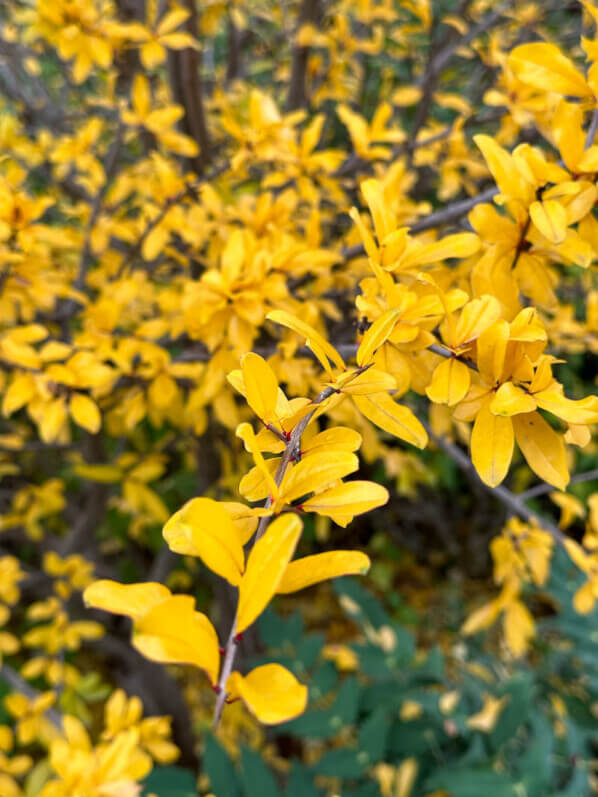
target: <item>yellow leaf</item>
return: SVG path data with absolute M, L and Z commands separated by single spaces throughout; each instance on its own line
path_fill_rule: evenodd
M 555 44 L 537 42 L 518 46 L 513 49 L 508 58 L 509 66 L 517 78 L 523 82 L 534 87 L 568 96 L 581 97 L 590 97 L 592 93 L 584 77 L 576 68 L 572 61 L 564 55 Z
M 415 758 L 411 757 L 404 760 L 397 769 L 396 774 L 395 788 L 394 797 L 410 797 L 414 786 L 418 771 L 418 764 Z
M 543 480 L 564 491 L 570 479 L 567 466 L 565 445 L 562 436 L 552 429 L 539 413 L 534 412 L 526 414 L 517 415 L 512 418 L 517 443 L 531 469 Z
M 172 596 L 167 587 L 159 583 L 150 582 L 137 584 L 123 584 L 108 580 L 101 580 L 93 583 L 84 590 L 83 597 L 86 606 L 117 614 L 128 616 L 134 620 L 138 620 L 155 606 Z
M 135 78 L 133 85 L 132 98 L 132 103 L 135 110 L 138 115 L 143 118 L 150 112 L 151 106 L 151 95 L 149 83 L 146 77 L 138 72 Z
M 251 510 L 244 504 L 236 502 L 220 502 L 220 504 L 229 514 L 237 531 L 242 545 L 245 545 L 252 537 L 257 527 L 258 520 L 255 516 L 251 514 Z
M 339 448 L 350 451 L 356 451 L 360 447 L 362 440 L 361 435 L 351 428 L 338 426 L 327 429 L 315 435 L 308 441 L 307 434 L 302 437 L 302 451 L 303 455 L 315 452 L 319 450 L 324 450 L 329 451 L 336 448 Z
M 585 145 L 585 137 L 583 129 L 583 111 L 581 105 L 571 103 L 561 100 L 554 113 L 552 128 L 556 144 L 569 171 L 574 172 L 583 156 Z
M 532 615 L 524 604 L 520 601 L 513 601 L 506 606 L 504 617 L 504 624 L 505 640 L 510 650 L 514 656 L 518 657 L 524 654 L 528 647 L 530 639 L 532 639 L 535 633 L 535 624 Z
M 250 424 L 246 423 L 241 423 L 236 430 L 236 435 L 242 439 L 246 446 L 251 452 L 256 466 L 261 472 L 268 487 L 269 492 L 275 499 L 278 495 L 278 487 L 272 475 L 271 468 L 265 460 L 261 453 L 254 431 Z
M 248 558 L 246 570 L 240 583 L 237 619 L 237 632 L 241 633 L 260 615 L 276 592 L 287 566 L 293 555 L 302 531 L 302 522 L 295 514 L 285 514 L 272 521 L 264 534 L 255 544 Z
M 101 426 L 101 414 L 95 402 L 89 397 L 82 393 L 73 393 L 70 400 L 70 412 L 73 419 L 77 424 L 93 434 L 97 433 Z
M 548 411 L 570 424 L 576 424 L 581 425 L 598 423 L 598 396 L 589 396 L 580 400 L 571 400 L 564 396 L 560 391 L 552 389 L 547 389 L 538 392 L 534 396 L 539 407 Z
M 3 415 L 8 416 L 26 405 L 35 395 L 36 391 L 34 378 L 29 372 L 17 372 L 14 376 L 9 387 L 3 396 L 2 411 Z
M 115 466 L 98 464 L 98 465 L 81 463 L 76 465 L 73 469 L 73 472 L 80 477 L 103 483 L 113 483 L 121 481 L 123 477 L 123 473 L 121 469 Z
M 251 352 L 242 357 L 241 366 L 247 402 L 259 419 L 265 424 L 277 423 L 276 409 L 278 397 L 278 382 L 272 369 L 264 359 L 255 353 Z
M 331 483 L 357 470 L 359 466 L 359 461 L 356 455 L 348 451 L 339 449 L 326 452 L 319 451 L 303 458 L 298 464 L 287 470 L 280 486 L 279 501 L 288 503 L 316 490 L 322 489 Z
M 244 556 L 241 539 L 229 513 L 225 507 L 212 499 L 200 497 L 190 500 L 168 520 L 163 529 L 163 536 L 171 550 L 179 554 L 197 556 L 214 572 L 221 576 L 235 586 L 239 585 L 244 568 Z
M 423 708 L 421 704 L 415 700 L 407 699 L 402 702 L 399 713 L 400 719 L 404 722 L 408 722 L 419 718 L 423 713 Z
M 168 373 L 162 372 L 151 382 L 148 392 L 148 397 L 151 403 L 160 410 L 165 410 L 176 401 L 178 394 L 178 388 L 175 380 Z
M 371 368 L 368 369 L 354 378 L 350 378 L 350 375 L 343 374 L 341 378 L 337 379 L 334 385 L 338 390 L 344 394 L 351 395 L 366 395 L 393 390 L 398 386 L 395 377 L 387 372 Z
M 133 644 L 146 658 L 163 663 L 192 664 L 206 671 L 212 684 L 217 683 L 220 659 L 218 637 L 212 625 L 206 616 L 195 610 L 195 601 L 193 597 L 185 595 L 175 595 L 157 604 L 134 624 Z
M 485 295 L 466 303 L 461 312 L 455 330 L 454 346 L 461 346 L 478 338 L 484 330 L 500 318 L 501 310 L 500 303 L 495 296 Z
M 160 142 L 169 150 L 185 157 L 194 157 L 199 153 L 199 148 L 194 140 L 188 136 L 169 129 L 159 129 L 159 135 Z M 152 132 L 157 133 L 158 131 L 155 130 Z
M 533 202 L 528 209 L 533 223 L 543 236 L 553 243 L 557 244 L 563 242 L 566 236 L 568 219 L 565 208 L 556 200 L 549 199 L 541 202 L 537 201 Z
M 533 412 L 537 407 L 535 398 L 520 387 L 516 386 L 510 381 L 502 384 L 496 392 L 489 406 L 492 414 L 507 417 L 517 414 Z
M 369 230 L 365 225 L 357 208 L 352 207 L 349 212 L 350 217 L 357 227 L 365 249 L 368 256 L 372 262 L 377 262 L 378 258 L 378 249 L 373 237 Z
M 39 424 L 39 428 L 40 436 L 44 443 L 50 443 L 56 440 L 67 418 L 66 403 L 64 397 L 58 397 L 44 405 Z
M 369 328 L 364 335 L 356 355 L 356 360 L 359 366 L 369 363 L 374 353 L 388 338 L 393 330 L 401 311 L 395 308 L 392 308 L 381 315 Z
M 351 481 L 337 486 L 318 494 L 303 503 L 304 511 L 314 511 L 321 515 L 328 516 L 352 516 L 363 513 L 387 503 L 389 496 L 388 491 L 382 486 L 373 482 L 365 481 Z
M 526 202 L 532 199 L 535 193 L 532 187 L 526 183 L 517 169 L 512 156 L 497 144 L 492 137 L 482 134 L 474 136 L 474 141 L 480 150 L 495 181 L 502 195 L 510 199 L 519 199 Z
M 591 430 L 586 426 L 571 424 L 565 434 L 565 441 L 569 444 L 578 446 L 582 448 L 588 445 L 591 440 Z
M 494 415 L 490 410 L 488 405 L 484 405 L 477 414 L 471 437 L 471 451 L 472 461 L 477 472 L 484 483 L 492 487 L 496 486 L 502 482 L 507 474 L 512 459 L 514 444 L 513 424 L 511 419 Z
M 309 556 L 293 561 L 287 567 L 277 590 L 278 594 L 286 594 L 298 591 L 319 582 L 345 575 L 365 574 L 370 568 L 370 558 L 360 551 L 343 551 L 337 550 Z
M 271 488 L 271 484 L 267 481 L 262 469 L 257 467 L 253 467 L 243 476 L 239 484 L 239 492 L 246 500 L 252 502 L 261 501 L 272 495 Z M 263 461 L 272 478 L 273 478 L 280 463 L 280 456 Z
M 365 396 L 352 396 L 355 404 L 365 417 L 373 423 L 389 433 L 398 437 L 421 449 L 427 445 L 428 439 L 427 433 L 420 422 L 408 408 L 398 404 L 386 393 L 381 393 Z
M 331 372 L 329 361 L 330 359 L 339 369 L 344 369 L 345 365 L 341 357 L 331 344 L 330 344 L 314 329 L 308 324 L 284 311 L 277 310 L 269 313 L 266 318 L 274 322 L 287 327 L 306 339 L 306 344 L 314 353 L 326 371 Z
M 589 613 L 593 610 L 596 600 L 596 590 L 593 582 L 589 580 L 576 591 L 573 598 L 573 605 L 576 612 L 584 615 Z
M 461 401 L 469 391 L 471 380 L 470 370 L 467 365 L 454 358 L 444 360 L 434 370 L 431 383 L 425 392 L 432 402 L 453 406 Z
M 477 252 L 480 247 L 480 238 L 474 233 L 460 233 L 449 235 L 438 241 L 412 248 L 400 262 L 401 269 L 419 265 L 423 265 L 447 259 L 467 257 Z
M 506 695 L 500 698 L 496 698 L 489 696 L 486 697 L 482 708 L 478 713 L 469 717 L 466 723 L 468 727 L 485 733 L 489 733 L 493 730 L 505 704 L 508 702 L 510 696 Z
M 239 696 L 254 716 L 261 722 L 268 725 L 284 722 L 292 719 L 303 713 L 307 704 L 308 694 L 307 687 L 299 683 L 293 674 L 281 665 L 273 663 L 255 668 L 245 676 L 236 671 L 231 674 L 227 687 L 233 697 Z
M 170 237 L 170 231 L 164 224 L 159 224 L 150 231 L 150 232 L 145 238 L 142 245 L 142 254 L 144 259 L 148 261 L 154 260 L 162 251 L 166 245 Z

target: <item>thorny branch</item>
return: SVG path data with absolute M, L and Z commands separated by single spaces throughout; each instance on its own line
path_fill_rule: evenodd
M 335 393 L 335 389 L 327 386 L 313 401 L 314 408 L 296 424 L 288 440 L 275 475 L 275 483 L 279 487 L 289 465 L 300 449 L 302 435 L 313 416 L 319 404 L 331 397 Z M 216 688 L 217 698 L 213 718 L 213 729 L 217 729 L 227 697 L 226 686 L 233 667 L 239 642 L 236 630 L 237 621 L 235 617 L 231 628 L 226 647 L 220 678 Z M 268 526 L 270 518 L 266 516 L 261 519 L 254 538 L 254 545 L 264 534 Z M 358 367 L 355 372 L 356 376 L 362 373 L 370 367 L 370 365 Z M 267 498 L 264 508 L 268 508 L 271 504 L 271 498 Z

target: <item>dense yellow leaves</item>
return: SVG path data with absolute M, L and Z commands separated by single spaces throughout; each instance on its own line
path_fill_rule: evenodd
M 34 651 L 21 676 L 46 681 L 89 725 L 74 654 L 84 640 L 100 636 L 98 622 L 69 616 L 72 593 L 84 588 L 86 605 L 131 618 L 135 648 L 152 660 L 204 669 L 216 694 L 215 726 L 226 703 L 240 698 L 259 721 L 274 724 L 301 714 L 308 690 L 277 663 L 241 675 L 234 667 L 243 633 L 280 594 L 290 594 L 331 578 L 368 572 L 367 552 L 332 549 L 295 559 L 305 516 L 315 515 L 317 541 L 323 544 L 356 516 L 386 505 L 390 495 L 372 473 L 415 498 L 419 482 L 434 484 L 439 453 L 419 455 L 430 437 L 465 469 L 468 446 L 476 473 L 497 498 L 523 492 L 507 504 L 529 520 L 528 497 L 554 486 L 548 511 L 559 511 L 569 556 L 586 577 L 573 601 L 578 612 L 590 612 L 598 594 L 598 498 L 563 492 L 586 455 L 594 456 L 598 401 L 578 361 L 598 349 L 598 294 L 593 267 L 598 257 L 596 116 L 598 43 L 586 27 L 572 57 L 548 41 L 513 42 L 553 35 L 552 11 L 533 3 L 495 11 L 488 2 L 473 3 L 466 16 L 439 15 L 430 0 L 325 3 L 318 18 L 305 21 L 299 2 L 282 11 L 276 4 L 147 2 L 142 13 L 109 0 L 38 0 L 10 8 L 3 17 L 3 117 L 0 126 L 0 373 L 1 411 L 0 472 L 7 501 L 0 528 L 27 538 L 27 565 L 54 581 L 51 596 L 10 617 L 22 572 L 4 556 L 0 562 L 0 655 L 10 658 Z M 143 745 L 139 709 L 121 696 L 111 704 L 103 741 L 95 747 L 81 724 L 70 715 L 49 751 L 52 777 L 43 797 L 134 797 L 153 757 Z M 501 617 L 506 645 L 513 657 L 525 654 L 534 635 L 534 620 L 524 602 L 526 585 L 547 584 L 553 540 L 564 538 L 558 527 L 511 519 L 491 545 L 498 595 L 471 613 L 462 630 L 474 634 Z M 206 567 L 231 587 L 235 619 L 223 633 L 223 654 L 210 618 L 195 609 Z M 407 797 L 414 789 L 419 764 L 411 759 L 378 772 L 383 796 Z M 21 736 L 33 742 L 50 698 L 10 700 Z M 465 723 L 470 730 L 491 733 L 504 703 L 490 697 Z M 493 81 L 483 100 L 494 112 L 480 115 L 466 73 Z M 344 644 L 324 648 L 340 668 L 359 669 L 359 656 Z M 92 552 L 103 579 L 93 583 L 93 566 L 78 556 L 47 555 L 52 545 Z M 400 703 L 403 721 L 421 720 L 425 708 L 414 698 Z M 436 22 L 450 32 L 449 49 L 434 50 Z M 140 571 L 152 580 L 140 585 L 107 580 Z M 596 5 L 583 1 L 587 21 L 598 22 Z M 444 57 L 470 61 L 472 70 L 445 63 Z M 407 69 L 398 86 L 391 60 Z M 7 782 L 20 794 L 22 772 Z M 14 633 L 22 617 L 32 626 Z

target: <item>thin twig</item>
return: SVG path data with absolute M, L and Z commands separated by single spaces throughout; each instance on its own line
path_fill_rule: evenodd
M 0 673 L 0 677 L 6 681 L 13 689 L 23 695 L 29 700 L 33 700 L 39 696 L 39 692 L 23 679 L 21 675 L 8 664 L 3 663 Z M 45 711 L 45 715 L 49 720 L 58 730 L 62 731 L 62 718 L 60 713 L 53 708 L 49 708 Z
M 550 520 L 539 515 L 527 506 L 521 496 L 516 495 L 510 490 L 502 485 L 492 487 L 484 483 L 477 472 L 470 457 L 458 446 L 444 437 L 435 434 L 428 424 L 424 423 L 431 440 L 451 458 L 461 470 L 477 480 L 484 489 L 503 503 L 511 515 L 517 516 L 528 522 L 536 521 L 542 529 L 547 531 L 561 544 L 566 538 L 559 528 Z
M 587 149 L 594 144 L 595 138 L 598 131 L 598 107 L 593 113 L 591 122 L 587 132 L 585 143 L 585 149 Z
M 525 501 L 547 494 L 556 490 L 555 487 L 546 483 L 541 483 L 518 494 L 518 499 Z M 570 478 L 569 485 L 587 482 L 587 481 L 598 480 L 598 468 L 574 475 Z
M 417 233 L 445 225 L 453 222 L 459 219 L 479 204 L 490 201 L 498 192 L 497 187 L 491 187 L 470 198 L 453 202 L 441 209 L 430 214 L 414 223 L 410 228 L 410 233 Z M 342 249 L 340 255 L 347 261 L 365 255 L 365 249 L 363 243 Z
M 302 435 L 317 409 L 317 406 L 333 395 L 336 389 L 330 387 L 326 387 L 313 401 L 314 408 L 296 424 L 292 432 L 283 453 L 275 475 L 275 483 L 279 487 L 289 465 L 300 449 Z M 213 719 L 213 730 L 218 728 L 227 696 L 226 689 L 227 682 L 233 667 L 239 642 L 236 630 L 238 620 L 235 616 L 228 638 L 220 678 L 216 688 L 217 696 Z M 253 546 L 262 537 L 266 530 L 270 521 L 270 516 L 261 517 L 255 536 Z M 356 369 L 356 376 L 368 369 L 369 365 Z M 272 500 L 269 496 L 265 504 L 266 509 L 270 507 Z

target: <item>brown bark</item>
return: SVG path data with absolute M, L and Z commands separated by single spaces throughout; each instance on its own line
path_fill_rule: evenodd
M 201 175 L 210 161 L 211 149 L 205 114 L 201 73 L 201 51 L 194 48 L 187 48 L 183 50 L 170 51 L 168 55 L 168 68 L 172 93 L 175 101 L 184 108 L 185 114 L 180 123 L 181 131 L 195 140 L 200 150 L 196 157 L 187 159 L 189 165 L 197 174 Z M 194 0 L 186 0 L 185 5 L 191 14 L 183 26 L 185 30 L 197 40 L 199 31 L 197 10 Z
M 308 101 L 306 81 L 307 65 L 310 51 L 310 47 L 295 44 L 293 49 L 287 108 L 290 111 L 308 106 Z M 302 0 L 299 16 L 297 30 L 298 32 L 303 25 L 308 23 L 317 24 L 321 14 L 320 0 Z

